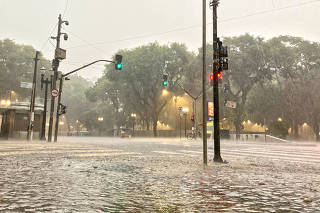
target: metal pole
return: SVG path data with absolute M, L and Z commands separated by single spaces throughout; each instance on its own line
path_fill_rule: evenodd
M 181 115 L 179 115 L 179 122 L 180 126 L 179 124 L 180 128 L 179 126 L 180 131 L 179 129 L 180 137 L 180 141 L 181 139 Z
M 203 101 L 202 100 L 203 107 L 203 162 L 206 166 L 207 164 L 207 129 L 206 125 L 207 117 L 207 112 L 206 93 L 206 0 L 203 0 L 203 30 L 202 34 L 203 38 L 202 41 L 203 41 L 202 45 L 202 49 L 203 53 L 202 52 L 203 61 L 202 66 L 203 64 L 202 77 L 202 81 Z
M 45 84 L 45 89 L 44 106 L 44 110 L 43 114 L 42 127 L 40 140 L 46 140 L 45 134 L 46 128 L 46 121 L 47 107 L 48 91 L 48 87 L 49 81 L 47 77 L 45 81 L 42 82 Z
M 132 136 L 134 137 L 134 129 L 135 121 L 135 117 L 133 120 L 133 132 Z
M 27 140 L 32 140 L 33 136 L 34 117 L 34 107 L 35 103 L 36 89 L 36 84 L 37 70 L 37 66 L 39 59 L 38 60 L 40 52 L 38 51 L 36 51 L 36 55 L 34 60 L 35 60 L 34 72 L 33 79 L 32 89 L 30 105 L 29 121 L 27 137 Z M 11 95 L 11 92 L 10 93 Z
M 194 99 L 194 112 L 193 117 L 194 115 L 194 129 L 195 135 L 194 136 L 196 141 L 197 137 L 197 123 L 196 108 L 196 100 L 198 99 Z
M 210 3 L 213 8 L 213 64 L 214 62 L 213 69 L 214 80 L 213 91 L 214 113 L 214 123 L 213 121 L 214 129 L 214 161 L 217 162 L 223 162 L 220 152 L 220 133 L 219 114 L 219 88 L 218 86 L 219 80 L 217 76 L 218 71 L 217 68 L 216 63 L 219 63 L 219 55 L 221 46 L 221 42 L 219 40 L 217 36 L 217 9 L 219 2 L 218 0 L 214 0 Z M 219 44 L 218 50 L 217 48 L 217 44 Z
M 185 120 L 185 139 L 187 137 L 186 126 L 186 121 L 187 113 L 184 114 Z
M 59 121 L 60 113 L 59 115 L 60 110 L 61 100 L 62 91 L 63 83 L 63 79 L 62 77 L 60 78 L 59 93 L 57 107 L 56 116 L 55 127 L 54 138 L 54 142 L 57 142 L 57 138 L 59 126 Z
M 49 123 L 48 139 L 48 142 L 51 142 L 52 138 L 52 134 L 53 120 L 54 112 L 55 98 L 53 97 L 51 97 L 50 118 Z M 55 58 L 52 63 L 53 71 L 54 71 L 54 75 L 52 84 L 52 88 L 56 88 L 56 84 L 58 72 L 59 63 L 59 59 L 55 57 Z M 60 40 L 61 30 L 62 20 L 61 15 L 60 13 L 58 20 L 58 30 L 56 39 L 57 41 L 56 48 L 56 52 L 60 47 Z

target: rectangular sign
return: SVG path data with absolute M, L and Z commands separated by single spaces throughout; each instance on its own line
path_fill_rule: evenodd
M 20 82 L 20 87 L 23 88 L 30 88 L 31 90 L 32 86 L 32 83 L 26 82 Z
M 227 101 L 226 106 L 227 107 L 232 108 L 236 108 L 237 107 L 237 103 L 232 101 Z
M 213 102 L 208 102 L 208 117 L 213 117 L 214 115 L 214 106 Z

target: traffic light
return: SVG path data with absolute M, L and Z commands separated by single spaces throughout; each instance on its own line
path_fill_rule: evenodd
M 222 75 L 220 71 L 216 71 L 218 72 L 215 72 L 215 78 L 219 80 L 220 79 L 222 79 Z
M 214 78 L 213 74 L 210 74 L 209 78 L 209 82 L 212 87 L 214 83 Z
M 190 118 L 191 121 L 194 122 L 194 115 L 191 115 Z
M 168 74 L 163 74 L 163 86 L 166 86 L 164 87 L 168 86 Z
M 66 106 L 60 103 L 60 110 L 59 115 L 62 115 L 66 113 Z
M 226 99 L 224 102 L 224 106 L 227 107 L 228 105 L 228 101 Z
M 117 70 L 121 70 L 123 66 L 122 63 L 122 55 L 116 55 L 115 58 L 115 69 Z
M 224 93 L 228 94 L 230 91 L 230 85 L 226 84 L 224 84 Z

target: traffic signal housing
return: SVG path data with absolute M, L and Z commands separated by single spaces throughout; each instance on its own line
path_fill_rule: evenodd
M 123 65 L 122 64 L 122 55 L 116 55 L 115 58 L 115 69 L 118 70 L 122 70 Z
M 164 87 L 168 86 L 168 74 L 163 74 L 163 86 L 166 86 Z
M 224 93 L 227 94 L 230 92 L 230 85 L 228 84 L 224 84 Z
M 66 113 L 66 106 L 60 103 L 60 110 L 59 115 L 62 115 Z
M 191 115 L 190 118 L 190 119 L 193 123 L 195 121 L 194 116 L 195 115 Z

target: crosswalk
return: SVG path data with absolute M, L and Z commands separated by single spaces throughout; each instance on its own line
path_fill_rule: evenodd
M 144 150 L 145 144 L 143 144 L 143 148 L 137 148 L 138 145 L 131 142 L 129 145 L 134 149 L 127 147 L 123 149 L 116 146 L 99 146 L 75 144 L 49 144 L 37 143 L 33 144 L 23 143 L 0 143 L 0 157 L 28 155 L 39 155 L 62 154 L 77 158 L 100 157 L 136 156 L 139 157 L 143 156 L 172 157 L 188 157 L 202 158 L 202 146 L 198 143 L 188 143 L 168 142 L 164 143 L 159 140 L 158 145 L 148 144 L 149 151 Z M 236 159 L 240 158 L 277 160 L 292 162 L 297 162 L 313 164 L 320 164 L 320 144 L 292 143 L 245 143 L 229 142 L 222 144 L 221 155 L 224 159 Z M 214 154 L 213 146 L 209 146 L 208 151 L 209 158 L 212 158 Z
M 129 152 L 119 149 L 113 148 L 115 149 L 96 147 L 79 145 L 69 144 L 41 144 L 37 143 L 31 144 L 22 143 L 8 144 L 2 143 L 0 146 L 0 157 L 12 156 L 35 155 L 47 155 L 62 154 L 67 155 L 71 157 L 75 157 L 79 158 L 84 157 L 105 157 L 109 156 L 130 155 L 139 155 L 139 153 L 133 152 Z
M 221 155 L 226 157 L 233 158 L 263 158 L 271 160 L 279 160 L 293 162 L 299 162 L 315 164 L 320 163 L 320 151 L 319 146 L 309 147 L 294 147 L 278 146 L 280 147 L 274 146 L 275 147 L 268 146 L 264 146 L 254 147 L 256 146 L 241 148 L 243 147 L 235 146 L 236 147 L 229 146 L 229 147 L 221 149 Z M 202 155 L 202 151 L 197 151 L 182 149 L 176 151 L 179 153 L 194 155 Z M 210 147 L 208 151 L 208 155 L 214 155 L 214 150 Z

